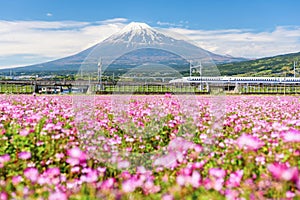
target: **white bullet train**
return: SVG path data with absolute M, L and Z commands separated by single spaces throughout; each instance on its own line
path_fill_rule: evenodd
M 179 79 L 175 79 L 170 81 L 170 83 L 206 83 L 227 84 L 281 84 L 300 84 L 300 78 L 298 77 L 247 77 L 228 77 L 224 76 L 214 77 L 204 77 L 206 76 L 200 77 L 192 76 L 190 77 L 183 77 Z

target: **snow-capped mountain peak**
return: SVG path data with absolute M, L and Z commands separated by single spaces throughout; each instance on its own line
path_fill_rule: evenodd
M 147 45 L 160 44 L 163 42 L 165 42 L 166 36 L 152 28 L 148 25 L 144 23 L 132 22 L 126 26 L 119 32 L 113 35 L 104 42 L 115 43 L 113 44 L 120 43 L 126 43 L 128 47 L 129 46 L 137 46 L 135 45 L 142 46 Z
M 132 22 L 131 23 L 124 27 L 124 28 L 120 31 L 124 33 L 125 32 L 137 31 L 141 31 L 145 29 L 151 29 L 152 31 L 152 28 L 148 25 L 146 23 Z

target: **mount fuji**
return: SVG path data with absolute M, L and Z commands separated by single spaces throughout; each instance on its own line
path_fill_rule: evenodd
M 229 56 L 219 55 L 203 49 L 187 41 L 170 36 L 168 34 L 158 31 L 155 29 L 144 23 L 132 22 L 126 26 L 119 32 L 113 35 L 101 42 L 89 48 L 74 55 L 56 60 L 44 63 L 22 67 L 13 68 L 13 72 L 18 74 L 22 73 L 23 74 L 57 74 L 76 73 L 78 70 L 86 65 L 97 65 L 100 58 L 109 66 L 110 71 L 114 71 L 126 69 L 146 63 L 155 63 L 168 65 L 174 67 L 183 71 L 187 69 L 188 65 L 188 61 L 192 58 L 209 59 L 215 63 L 225 63 L 243 61 L 243 58 L 236 58 Z M 9 73 L 12 69 L 2 69 L 0 73 L 3 74 Z

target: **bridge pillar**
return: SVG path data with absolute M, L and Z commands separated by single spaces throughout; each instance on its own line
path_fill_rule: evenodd
M 33 90 L 36 94 L 37 93 L 39 92 L 39 88 L 36 82 L 35 83 L 33 86 Z
M 208 82 L 206 82 L 206 87 L 208 94 L 210 92 L 210 88 Z
M 87 93 L 86 91 L 87 94 L 92 94 L 93 93 L 92 89 L 92 85 L 89 85 L 87 89 Z
M 70 93 L 72 92 L 72 86 L 67 86 L 69 94 Z
M 237 83 L 235 84 L 234 93 L 239 93 L 239 84 Z

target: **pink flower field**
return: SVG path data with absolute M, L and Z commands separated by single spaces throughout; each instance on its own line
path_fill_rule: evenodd
M 128 101 L 122 97 L 102 96 L 30 96 L 0 95 L 0 200 L 15 199 L 47 199 L 51 200 L 82 199 L 161 199 L 165 200 L 182 199 L 300 199 L 300 98 L 296 96 L 224 96 L 218 100 L 210 96 L 196 96 L 193 101 L 168 94 L 159 96 L 132 96 Z

